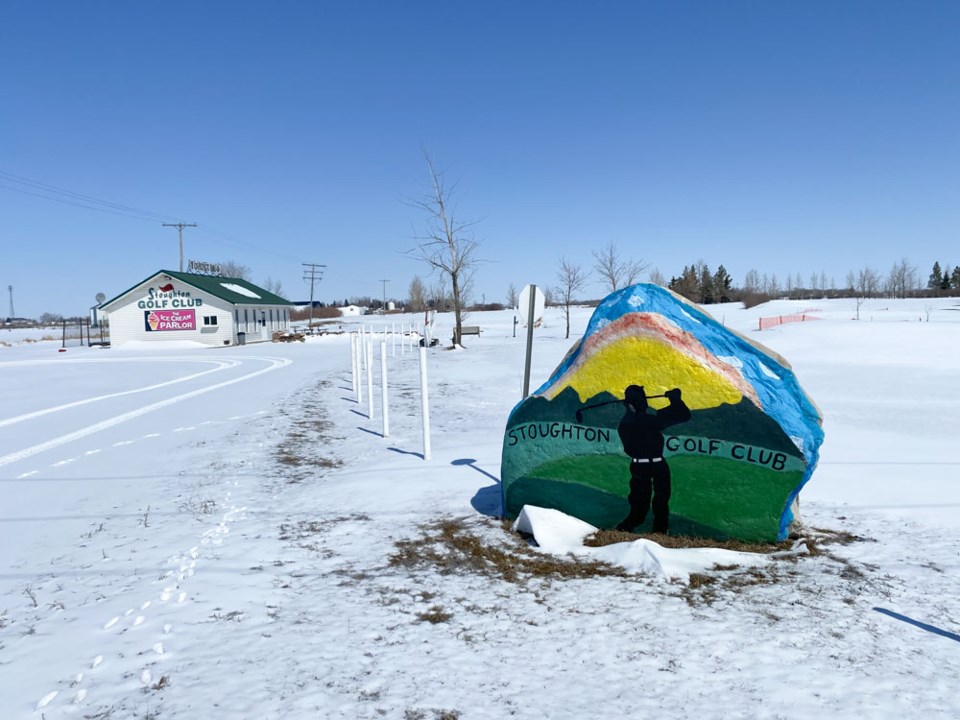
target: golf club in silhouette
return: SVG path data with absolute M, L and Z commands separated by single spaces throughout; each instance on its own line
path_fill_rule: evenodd
M 615 399 L 614 400 L 606 401 L 586 406 L 580 409 L 575 412 L 575 419 L 577 423 L 583 423 L 583 412 L 589 410 L 609 405 L 618 404 L 622 404 L 625 400 Z M 648 395 L 650 396 L 644 396 L 648 399 L 666 398 L 666 395 Z

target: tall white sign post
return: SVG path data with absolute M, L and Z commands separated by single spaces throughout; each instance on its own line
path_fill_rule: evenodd
M 529 394 L 530 374 L 533 339 L 533 330 L 536 323 L 542 318 L 545 306 L 545 295 L 536 285 L 531 284 L 524 287 L 519 296 L 518 309 L 526 312 L 527 322 L 527 335 L 523 391 L 522 397 L 526 398 Z

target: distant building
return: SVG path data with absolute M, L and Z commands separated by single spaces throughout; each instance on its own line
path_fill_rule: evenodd
M 2 322 L 2 326 L 6 328 L 16 328 L 31 327 L 35 325 L 34 321 L 26 318 L 8 317 Z
M 354 305 L 349 305 L 347 306 L 337 308 L 342 316 L 347 317 L 358 316 L 365 315 L 367 308 Z
M 99 312 L 107 316 L 110 328 L 110 341 L 113 346 L 132 341 L 161 342 L 173 340 L 188 340 L 214 346 L 219 346 L 271 340 L 273 332 L 289 330 L 290 302 L 243 279 L 161 270 L 99 306 Z

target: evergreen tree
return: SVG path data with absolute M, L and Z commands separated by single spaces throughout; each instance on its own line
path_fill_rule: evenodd
M 952 273 L 950 277 L 950 288 L 960 290 L 960 264 L 954 268 Z
M 730 302 L 729 293 L 732 286 L 732 278 L 721 263 L 713 277 L 713 283 L 717 302 Z
M 713 285 L 713 277 L 706 263 L 700 261 L 699 266 L 698 288 L 699 300 L 700 304 L 707 304 L 715 302 L 716 295 Z
M 943 274 L 939 262 L 935 262 L 928 280 L 928 288 L 933 289 L 938 289 L 941 287 L 943 280 Z
M 951 273 L 949 267 L 945 265 L 943 269 L 943 274 L 942 279 L 940 285 L 940 290 L 949 290 L 951 283 Z

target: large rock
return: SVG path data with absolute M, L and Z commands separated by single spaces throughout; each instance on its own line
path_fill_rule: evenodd
M 597 307 L 584 333 L 546 383 L 513 409 L 505 431 L 502 468 L 503 506 L 507 517 L 516 517 L 525 504 L 558 509 L 598 527 L 664 532 L 699 536 L 748 540 L 786 539 L 796 497 L 814 470 L 823 436 L 819 411 L 803 391 L 786 361 L 775 353 L 722 326 L 699 307 L 658 286 L 643 283 L 611 294 Z

